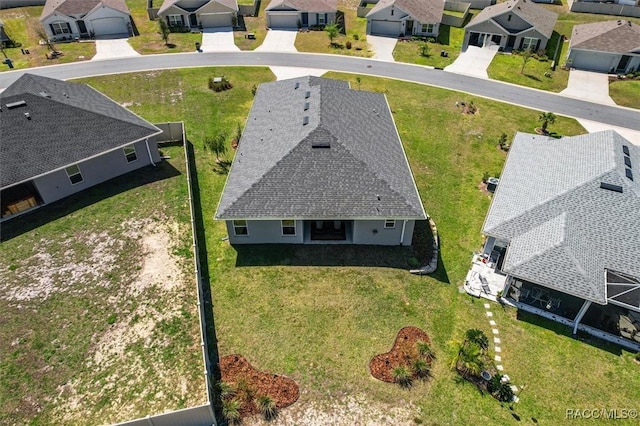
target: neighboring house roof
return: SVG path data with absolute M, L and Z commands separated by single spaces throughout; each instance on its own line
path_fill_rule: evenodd
M 164 0 L 164 1 L 157 13 L 161 15 L 173 6 L 178 7 L 186 11 L 194 12 L 199 9 L 208 4 L 213 3 L 218 3 L 223 5 L 233 10 L 237 11 L 239 10 L 237 0 L 203 0 L 200 6 L 196 7 L 185 7 L 181 6 L 182 0 Z
M 103 5 L 122 12 L 128 14 L 130 13 L 125 1 L 126 0 L 47 0 L 45 4 L 40 18 L 41 20 L 46 18 L 54 13 L 58 13 L 70 16 L 75 15 L 80 15 L 84 16 L 99 6 Z
M 484 9 L 476 16 L 471 21 L 466 28 L 470 28 L 476 25 L 493 19 L 494 18 L 507 13 L 514 13 L 526 21 L 533 27 L 534 27 L 542 34 L 548 38 L 551 37 L 558 15 L 542 6 L 539 5 L 530 0 L 510 0 L 505 2 L 490 6 Z M 505 32 L 510 32 L 506 28 Z M 499 23 L 494 22 L 497 26 Z
M 159 129 L 87 85 L 66 82 L 29 74 L 25 74 L 0 94 L 0 132 L 2 139 L 0 146 L 0 187 L 10 186 L 134 142 L 160 133 Z M 9 108 L 7 104 L 24 101 L 25 105 Z M 29 113 L 29 120 L 24 114 Z
M 571 41 L 571 48 L 596 51 L 618 53 L 633 53 L 640 54 L 640 25 L 628 21 L 620 20 L 613 20 L 611 21 L 599 22 L 574 26 Z
M 337 9 L 337 0 L 272 0 L 265 10 L 267 11 L 283 9 L 291 9 L 304 12 L 335 12 Z
M 309 219 L 426 218 L 425 214 L 385 96 L 379 93 L 351 90 L 346 82 L 307 76 L 306 77 L 263 84 L 259 86 L 215 216 L 220 219 L 305 218 Z
M 371 16 L 384 9 L 392 5 L 400 9 L 408 14 L 415 19 L 422 23 L 426 23 L 441 22 L 444 9 L 444 0 L 379 0 L 377 4 L 371 9 L 367 15 L 367 17 Z
M 602 304 L 607 302 L 605 269 L 640 277 L 640 171 L 640 149 L 612 130 L 583 135 L 556 139 L 535 135 L 518 133 L 513 142 L 483 229 L 484 233 L 510 243 L 503 265 L 504 271 L 514 276 Z M 601 183 L 617 185 L 623 192 L 601 188 Z M 634 180 L 626 176 L 630 173 Z

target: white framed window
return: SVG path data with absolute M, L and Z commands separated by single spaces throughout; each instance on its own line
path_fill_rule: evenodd
M 168 22 L 169 26 L 181 26 L 183 25 L 182 20 L 182 16 L 180 15 L 168 15 Z
M 391 219 L 386 219 L 385 221 L 384 228 L 387 229 L 391 229 L 395 228 L 396 222 L 395 220 Z
M 281 220 L 282 235 L 285 236 L 295 236 L 296 234 L 296 225 L 295 220 Z
M 319 14 L 318 13 L 317 18 L 318 25 L 322 25 L 326 24 L 325 15 L 326 14 Z
M 434 24 L 422 24 L 421 27 L 421 32 L 424 33 L 433 33 L 434 29 Z
M 74 165 L 67 167 L 65 170 L 70 180 L 73 185 L 77 184 L 83 181 L 83 178 L 78 165 Z
M 126 159 L 128 163 L 133 162 L 137 160 L 137 155 L 136 150 L 134 145 L 130 145 L 128 146 L 123 148 L 123 151 Z
M 246 220 L 233 220 L 234 234 L 236 236 L 247 236 L 249 235 L 248 230 L 248 225 Z
M 58 22 L 50 24 L 52 30 L 55 35 L 65 34 L 69 34 L 71 33 L 69 24 L 65 22 Z
M 535 50 L 538 42 L 538 38 L 524 37 L 522 46 L 522 50 Z

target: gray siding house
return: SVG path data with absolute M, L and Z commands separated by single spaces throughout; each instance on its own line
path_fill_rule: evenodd
M 531 0 L 510 0 L 486 8 L 473 18 L 465 28 L 465 35 L 462 48 L 463 52 L 470 45 L 479 47 L 495 45 L 506 51 L 527 49 L 535 51 L 546 48 L 547 42 L 551 38 L 557 18 L 557 14 L 535 3 Z
M 60 199 L 117 176 L 160 161 L 159 153 L 154 138 L 162 131 L 87 85 L 66 82 L 29 74 L 25 74 L 0 94 L 0 132 L 2 139 L 0 146 L 0 196 L 2 221 Z
M 322 26 L 336 21 L 337 4 L 337 0 L 272 0 L 265 10 L 267 21 L 267 27 L 275 29 L 296 29 L 300 27 L 306 28 L 317 25 Z
M 413 35 L 437 37 L 439 33 L 439 27 L 441 22 L 445 4 L 443 0 L 379 0 L 376 4 L 366 16 L 367 20 L 367 34 L 397 37 L 400 35 Z
M 313 77 L 304 77 L 263 84 L 259 86 L 215 216 L 226 221 L 231 244 L 276 243 L 304 244 L 319 243 L 390 245 L 411 245 L 415 220 L 427 219 L 385 96 L 381 94 L 352 90 L 346 82 Z
M 575 25 L 573 29 L 567 63 L 570 67 L 594 71 L 624 74 L 633 71 L 640 70 L 640 25 L 625 20 L 613 20 L 588 24 Z
M 218 28 L 231 27 L 237 24 L 237 15 L 239 8 L 236 0 L 164 0 L 158 12 L 158 18 L 166 20 L 169 27 L 176 28 L 184 27 L 193 29 L 200 28 Z
M 484 249 L 488 265 L 495 265 L 496 270 L 507 275 L 503 294 L 520 308 L 572 326 L 574 334 L 580 329 L 632 348 L 640 349 L 640 210 L 640 149 L 612 130 L 557 139 L 548 137 L 518 133 L 513 142 L 482 231 L 488 237 Z

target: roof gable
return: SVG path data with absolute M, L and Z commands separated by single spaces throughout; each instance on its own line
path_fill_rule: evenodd
M 271 0 L 265 11 L 280 10 L 294 10 L 304 12 L 335 12 L 337 9 L 337 0 Z
M 373 16 L 378 12 L 391 6 L 396 7 L 422 23 L 434 23 L 441 22 L 444 9 L 444 0 L 379 0 L 377 4 L 367 13 L 367 17 Z
M 6 187 L 58 169 L 159 133 L 159 129 L 137 116 L 88 86 L 25 74 L 0 95 L 1 118 L 0 127 L 2 142 L 0 149 L 0 187 Z M 7 104 L 24 100 L 25 105 L 8 109 Z M 24 114 L 29 112 L 29 120 Z
M 238 218 L 295 217 L 299 218 L 328 217 L 394 217 L 419 218 L 425 215 L 384 95 L 351 90 L 345 82 L 309 77 L 263 84 L 259 87 L 216 214 L 219 219 Z
M 471 21 L 465 28 L 471 29 L 476 25 L 493 19 L 502 15 L 512 13 L 517 15 L 534 27 L 543 35 L 548 38 L 551 37 L 558 15 L 540 5 L 536 4 L 531 0 L 508 0 L 508 1 L 490 6 L 484 9 L 476 16 Z M 509 32 L 504 26 L 505 32 Z
M 611 21 L 599 22 L 574 26 L 571 41 L 571 48 L 617 53 L 631 53 L 640 54 L 640 25 L 628 21 L 620 20 L 613 20 Z

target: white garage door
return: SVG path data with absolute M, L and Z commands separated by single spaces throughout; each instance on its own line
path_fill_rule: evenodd
M 129 32 L 124 18 L 120 17 L 111 17 L 109 18 L 103 18 L 92 20 L 90 22 L 93 28 L 93 30 L 97 36 L 103 35 L 124 34 L 128 34 Z
M 597 71 L 608 72 L 611 62 L 611 56 L 606 54 L 602 54 L 587 52 L 575 52 L 573 56 L 573 60 L 570 66 L 579 69 Z
M 217 14 L 200 14 L 200 22 L 203 28 L 228 27 L 232 26 L 232 13 L 219 13 Z
M 298 14 L 296 13 L 294 14 L 269 14 L 270 28 L 279 29 L 277 28 L 293 29 L 297 29 L 298 18 Z
M 384 21 L 372 20 L 371 25 L 371 34 L 389 35 L 396 37 L 400 35 L 401 29 L 401 22 L 395 21 Z

